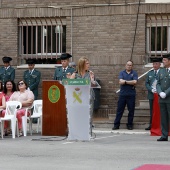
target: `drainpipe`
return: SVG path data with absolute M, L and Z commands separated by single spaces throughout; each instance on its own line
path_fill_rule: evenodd
M 73 53 L 73 48 L 72 50 L 73 46 L 73 36 L 72 38 L 73 34 L 73 12 L 72 14 L 73 11 L 71 7 L 71 56 Z M 73 60 L 71 57 L 71 62 Z

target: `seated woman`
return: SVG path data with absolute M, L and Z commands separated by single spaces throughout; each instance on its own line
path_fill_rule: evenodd
M 3 89 L 2 81 L 0 81 L 0 117 L 4 117 L 3 111 L 6 107 L 5 96 L 4 98 Z
M 6 102 L 10 100 L 9 99 L 14 92 L 15 90 L 16 92 L 16 86 L 14 82 L 10 80 L 9 80 L 5 82 L 3 92 L 5 99 Z M 7 135 L 11 133 L 11 131 L 9 127 L 8 129 L 9 125 L 8 127 L 8 121 L 5 121 L 4 126 L 5 132 L 5 136 L 9 136 Z M 2 116 L 0 117 L 4 117 L 5 115 L 5 110 L 2 111 Z
M 26 115 L 25 114 L 25 110 L 26 110 L 25 108 L 31 107 L 34 100 L 34 95 L 32 91 L 28 90 L 27 89 L 28 86 L 27 85 L 25 81 L 24 80 L 20 80 L 17 84 L 17 90 L 19 91 L 15 91 L 11 96 L 9 100 L 10 101 L 20 101 L 22 105 L 22 108 L 17 111 L 17 114 L 18 124 L 20 136 L 22 136 L 22 116 Z M 28 111 L 28 116 L 30 115 L 30 111 Z
M 2 111 L 6 108 L 6 104 L 5 99 L 3 92 L 3 88 L 2 81 L 0 81 L 0 117 L 2 117 Z
M 16 90 L 16 86 L 14 82 L 10 80 L 8 80 L 7 82 L 6 80 L 3 91 L 5 97 L 6 103 L 8 101 L 11 96 Z
M 0 81 L 0 93 L 4 92 L 3 91 L 3 85 L 1 79 Z

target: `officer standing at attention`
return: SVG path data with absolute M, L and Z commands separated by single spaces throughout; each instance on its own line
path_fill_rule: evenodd
M 27 62 L 28 66 L 28 70 L 25 71 L 23 77 L 24 80 L 27 84 L 29 88 L 33 93 L 34 95 L 34 99 L 37 100 L 38 96 L 38 88 L 40 81 L 41 75 L 40 71 L 39 71 L 34 68 L 35 66 L 35 59 L 28 59 Z
M 54 78 L 52 79 L 57 80 L 62 81 L 62 80 L 70 77 L 71 75 L 75 70 L 75 69 L 69 66 L 69 58 L 73 57 L 71 55 L 67 53 L 63 53 L 60 58 L 61 60 L 62 67 L 61 65 L 61 67 L 57 67 L 55 71 Z
M 159 95 L 159 101 L 161 116 L 161 130 L 162 134 L 161 137 L 156 141 L 168 141 L 168 136 L 170 121 L 170 53 L 167 54 L 163 56 L 163 60 L 164 68 L 159 71 L 158 77 L 157 88 L 157 92 Z
M 133 67 L 133 62 L 129 60 L 130 61 L 127 61 L 125 68 L 125 70 L 121 71 L 119 74 L 120 93 L 119 96 L 117 110 L 116 117 L 114 121 L 114 127 L 111 129 L 114 130 L 119 129 L 121 119 L 126 105 L 127 105 L 128 111 L 129 111 L 128 116 L 127 128 L 128 130 L 132 130 L 133 128 L 133 122 L 135 105 L 136 93 L 135 86 L 137 83 L 138 77 L 137 72 L 132 69 Z
M 10 57 L 4 56 L 2 59 L 2 60 L 4 64 L 4 66 L 0 68 L 0 80 L 2 81 L 3 87 L 4 85 L 7 80 L 11 80 L 14 81 L 15 77 L 15 70 L 12 66 L 11 68 L 10 61 L 13 59 Z
M 152 58 L 151 60 L 153 63 L 153 70 L 149 71 L 146 78 L 145 83 L 145 85 L 148 91 L 148 96 L 147 96 L 149 100 L 150 112 L 150 120 L 149 125 L 146 129 L 145 127 L 145 130 L 150 130 L 151 128 L 152 121 L 152 117 L 153 105 L 154 93 L 157 93 L 156 88 L 157 83 L 158 75 L 160 68 L 162 60 L 162 58 Z

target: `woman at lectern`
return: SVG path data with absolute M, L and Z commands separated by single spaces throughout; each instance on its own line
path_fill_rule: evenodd
M 90 69 L 89 71 L 90 65 L 89 60 L 85 57 L 81 57 L 78 62 L 77 69 L 77 71 L 72 74 L 70 78 L 71 79 L 87 79 L 91 81 L 91 87 L 95 87 L 96 85 L 97 87 L 97 82 L 95 81 L 95 77 L 93 72 Z M 94 104 L 95 95 L 93 89 L 91 88 L 91 92 L 89 93 L 91 93 L 90 100 L 91 107 L 90 114 L 92 116 Z
M 91 82 L 91 86 L 97 86 L 97 82 L 96 84 L 94 73 L 90 70 L 89 69 L 90 65 L 89 60 L 85 57 L 81 57 L 78 62 L 77 71 L 72 74 L 70 78 L 71 79 L 89 79 Z

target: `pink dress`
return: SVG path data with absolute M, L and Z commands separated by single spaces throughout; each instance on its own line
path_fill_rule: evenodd
M 6 95 L 4 92 L 3 94 L 5 98 L 6 103 L 8 101 L 9 101 L 10 98 L 13 93 L 13 91 L 10 95 Z M 8 121 L 5 121 L 4 124 L 4 128 L 7 129 L 8 127 Z M 5 110 L 3 110 L 1 114 L 1 117 L 4 117 L 5 115 Z
M 12 91 L 10 95 L 8 95 L 4 94 L 5 100 L 6 102 L 9 101 L 10 98 L 13 93 Z
M 20 101 L 21 103 L 28 100 L 29 99 L 30 99 L 34 100 L 34 96 L 33 92 L 29 90 L 26 90 L 22 93 L 19 91 L 14 92 L 11 96 L 9 100 L 10 101 Z M 22 107 L 22 109 L 19 109 L 17 112 L 17 116 L 16 116 L 18 120 L 18 126 L 20 130 L 22 127 L 22 116 L 26 115 L 25 114 L 25 107 Z M 30 112 L 28 112 L 28 117 L 30 114 Z
M 0 93 L 0 106 L 2 106 L 2 99 L 4 95 L 3 93 Z

